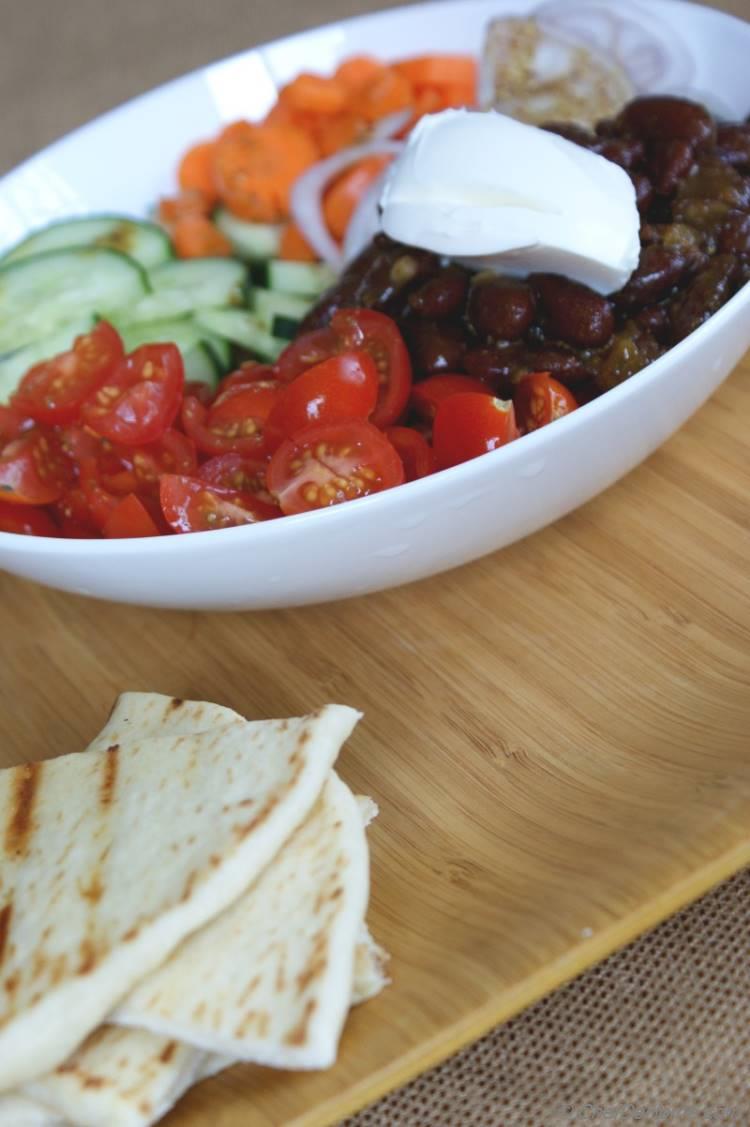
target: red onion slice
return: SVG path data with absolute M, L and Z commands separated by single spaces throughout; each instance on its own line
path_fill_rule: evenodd
M 323 216 L 322 199 L 324 190 L 332 178 L 351 165 L 370 155 L 399 154 L 404 147 L 403 143 L 385 139 L 374 139 L 340 151 L 312 166 L 295 182 L 291 196 L 291 213 L 294 221 L 313 250 L 335 270 L 340 270 L 345 260 L 342 251 L 328 230 Z

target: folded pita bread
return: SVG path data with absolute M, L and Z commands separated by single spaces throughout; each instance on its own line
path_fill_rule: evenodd
M 346 786 L 332 771 L 314 808 L 247 892 L 212 922 L 185 940 L 166 962 L 142 981 L 115 1011 L 112 1020 L 187 1041 L 210 1052 L 282 1068 L 327 1068 L 335 1061 L 340 1033 L 351 1002 L 355 950 L 369 894 L 369 860 L 364 824 L 357 801 Z
M 139 739 L 126 736 L 94 754 L 83 753 L 0 771 L 0 819 L 4 828 L 0 861 L 0 1091 L 7 1091 L 61 1065 L 135 983 L 161 964 L 185 937 L 228 907 L 253 881 L 312 808 L 342 744 L 360 716 L 353 709 L 332 705 L 302 719 L 238 724 L 233 720 L 206 732 Z
M 103 751 L 114 742 L 121 742 L 129 736 L 140 740 L 165 736 L 191 735 L 199 732 L 212 731 L 219 727 L 248 723 L 246 719 L 232 709 L 207 702 L 186 700 L 156 693 L 129 691 L 119 695 L 102 730 L 88 746 L 87 751 Z
M 36 1101 L 26 1097 L 12 1094 L 0 1095 L 0 1127 L 65 1127 L 66 1121 L 57 1114 Z

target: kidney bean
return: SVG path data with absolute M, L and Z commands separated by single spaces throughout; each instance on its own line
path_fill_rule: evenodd
M 650 304 L 661 298 L 680 281 L 686 272 L 689 262 L 688 256 L 678 248 L 671 248 L 656 243 L 642 249 L 638 266 L 625 286 L 611 299 L 620 307 L 625 308 Z
M 438 268 L 439 260 L 433 253 L 413 248 L 396 247 L 395 251 L 391 249 L 375 258 L 361 277 L 356 293 L 357 303 L 362 306 L 378 309 L 391 315 L 400 315 L 404 310 L 408 295 L 417 284 L 431 275 Z
M 662 354 L 664 350 L 652 336 L 633 321 L 629 321 L 614 337 L 607 351 L 600 357 L 595 376 L 596 384 L 601 391 L 609 390 L 628 379 Z
M 649 177 L 643 172 L 632 170 L 627 170 L 635 189 L 636 195 L 636 201 L 639 212 L 642 214 L 648 211 L 654 199 L 654 187 Z
M 665 142 L 652 143 L 649 147 L 648 160 L 648 169 L 656 192 L 661 195 L 671 195 L 694 166 L 695 159 L 693 146 L 684 140 L 676 139 Z
M 744 212 L 730 211 L 718 236 L 718 252 L 750 257 L 750 215 Z
M 507 397 L 512 393 L 515 375 L 521 370 L 526 353 L 525 345 L 520 341 L 504 345 L 472 349 L 466 352 L 463 359 L 464 370 L 470 375 L 486 384 L 497 394 Z
M 728 216 L 732 210 L 728 204 L 716 200 L 696 198 L 692 199 L 676 200 L 673 209 L 674 219 L 681 225 L 686 225 L 700 232 L 704 249 L 711 253 L 715 251 L 718 238 Z
M 595 125 L 594 129 L 597 137 L 602 138 L 610 138 L 620 136 L 622 132 L 620 125 L 616 118 L 607 118 L 599 120 Z
M 622 137 L 620 138 L 607 138 L 603 140 L 598 140 L 593 147 L 598 154 L 628 170 L 633 169 L 644 161 L 646 149 L 644 143 L 640 138 L 630 137 Z
M 655 305 L 646 306 L 635 315 L 634 320 L 638 327 L 648 333 L 658 342 L 663 345 L 668 345 L 671 335 L 671 325 L 668 306 L 664 303 Z
M 531 289 L 524 282 L 506 278 L 493 277 L 488 279 L 479 278 L 472 287 L 469 296 L 467 314 L 469 322 L 478 335 L 483 339 L 504 340 L 510 341 L 519 339 L 527 332 L 534 318 L 535 304 Z
M 746 124 L 735 124 L 727 123 L 718 125 L 717 134 L 717 154 L 720 159 L 733 166 L 750 167 L 750 127 Z
M 677 196 L 679 202 L 698 198 L 724 204 L 729 207 L 744 210 L 750 210 L 750 181 L 730 165 L 716 159 L 705 159 L 698 164 L 693 173 L 680 184 Z
M 554 274 L 537 274 L 530 279 L 543 310 L 548 328 L 555 337 L 569 344 L 586 348 L 597 348 L 607 343 L 614 329 L 614 314 L 612 305 L 608 300 L 587 287 Z
M 446 321 L 434 321 L 420 318 L 403 325 L 408 346 L 414 366 L 418 373 L 433 373 L 463 370 L 463 358 L 468 346 L 461 325 Z
M 683 98 L 658 95 L 637 98 L 628 104 L 621 112 L 617 120 L 624 131 L 648 141 L 684 140 L 697 147 L 706 147 L 715 140 L 715 124 L 710 114 L 703 106 Z
M 441 269 L 409 296 L 409 306 L 417 315 L 438 318 L 458 312 L 463 306 L 469 283 L 469 273 L 457 266 L 449 266 Z
M 559 341 L 556 345 L 549 347 L 544 346 L 527 352 L 524 363 L 524 371 L 547 371 L 559 381 L 570 386 L 576 386 L 591 377 L 591 368 L 586 365 L 584 356 L 575 353 Z
M 723 254 L 715 256 L 706 268 L 695 277 L 689 286 L 672 304 L 670 316 L 672 329 L 672 338 L 674 343 L 682 340 L 701 325 L 729 299 L 739 276 L 738 264 L 732 255 Z
M 544 130 L 562 137 L 582 147 L 591 148 L 596 144 L 597 139 L 595 135 L 586 128 L 574 123 L 564 122 L 553 122 L 541 126 Z

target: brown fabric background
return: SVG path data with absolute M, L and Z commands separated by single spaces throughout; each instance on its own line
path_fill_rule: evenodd
M 750 872 L 735 878 L 667 923 L 435 1070 L 349 1121 L 351 1127 L 496 1127 L 580 1122 L 719 1123 L 750 1124 Z M 183 72 L 262 41 L 359 12 L 395 6 L 399 0 L 109 0 L 0 0 L 0 173 L 56 137 L 130 97 Z M 715 0 L 714 5 L 750 19 L 750 0 Z

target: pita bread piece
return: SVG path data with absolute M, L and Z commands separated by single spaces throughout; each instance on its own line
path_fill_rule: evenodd
M 340 749 L 360 715 L 353 710 L 331 704 L 308 718 L 228 725 L 205 733 L 116 742 L 105 753 L 83 753 L 0 771 L 0 1091 L 6 1091 L 52 1070 L 64 1061 L 134 984 L 162 963 L 185 937 L 229 906 L 257 876 L 312 808 Z

